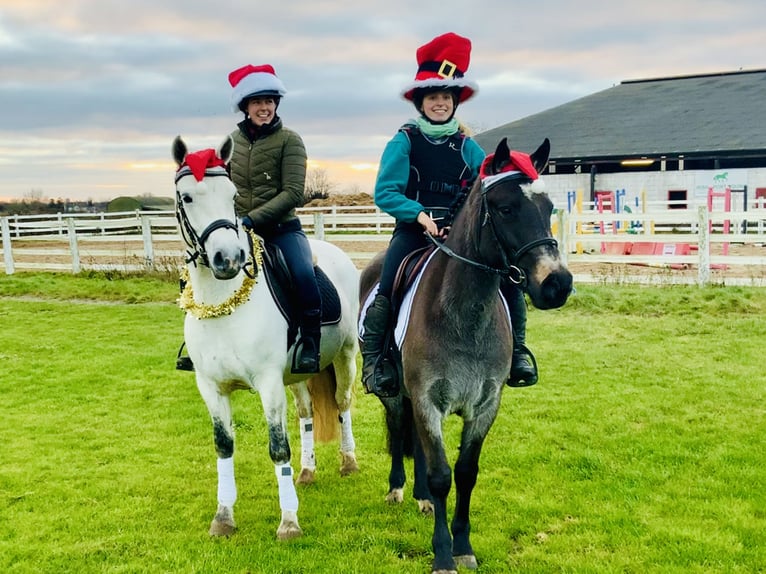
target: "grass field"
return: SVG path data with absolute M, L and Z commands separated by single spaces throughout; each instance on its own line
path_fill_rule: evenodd
M 318 482 L 299 491 L 303 538 L 283 544 L 274 539 L 280 511 L 259 400 L 249 393 L 234 394 L 237 447 L 235 456 L 239 495 L 235 511 L 240 530 L 229 539 L 210 539 L 206 532 L 216 506 L 216 475 L 211 426 L 191 374 L 173 370 L 175 354 L 182 339 L 182 314 L 174 303 L 178 286 L 171 280 L 90 274 L 78 275 L 31 273 L 0 277 L 0 570 L 5 573 L 323 573 L 422 573 L 430 571 L 432 520 L 419 516 L 409 495 L 399 508 L 385 505 L 388 468 L 381 404 L 358 387 L 353 412 L 360 474 L 340 479 L 337 443 L 318 446 Z M 506 389 L 500 414 L 484 448 L 472 512 L 473 541 L 481 572 L 647 573 L 763 572 L 766 566 L 766 372 L 766 290 L 757 288 L 582 286 L 562 310 L 530 312 L 528 342 L 539 362 L 542 382 L 528 389 Z M 460 420 L 453 416 L 446 425 L 453 460 Z M 291 437 L 297 446 L 297 421 L 291 417 Z

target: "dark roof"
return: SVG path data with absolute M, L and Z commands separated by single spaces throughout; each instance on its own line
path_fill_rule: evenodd
M 534 151 L 547 136 L 551 141 L 551 159 L 557 161 L 635 157 L 640 156 L 735 156 L 744 157 L 752 155 L 763 156 L 766 151 L 766 70 L 757 70 L 625 81 L 616 86 L 505 125 L 477 134 L 474 139 L 490 154 L 502 138 L 507 136 L 510 148 L 529 152 Z

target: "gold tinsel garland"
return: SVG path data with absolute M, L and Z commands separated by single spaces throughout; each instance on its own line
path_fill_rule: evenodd
M 231 314 L 237 307 L 249 300 L 253 288 L 257 281 L 257 274 L 262 264 L 261 242 L 252 231 L 248 231 L 252 241 L 253 249 L 250 255 L 249 263 L 254 264 L 253 277 L 245 273 L 242 284 L 232 296 L 222 303 L 212 305 L 197 303 L 194 298 L 193 290 L 189 274 L 188 267 L 184 267 L 181 272 L 181 277 L 184 287 L 178 299 L 179 307 L 196 318 L 201 319 L 215 318 Z

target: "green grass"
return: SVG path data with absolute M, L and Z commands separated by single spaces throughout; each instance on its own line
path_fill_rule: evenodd
M 360 474 L 340 479 L 336 444 L 318 446 L 318 483 L 299 491 L 303 538 L 283 544 L 274 540 L 280 510 L 259 400 L 249 393 L 234 394 L 239 531 L 229 539 L 209 539 L 207 529 L 215 509 L 216 475 L 211 426 L 191 374 L 172 370 L 182 332 L 182 314 L 174 304 L 178 285 L 161 279 L 103 275 L 19 274 L 0 278 L 0 571 L 11 573 L 214 573 L 429 572 L 431 520 L 418 515 L 408 487 L 404 506 L 385 505 L 388 467 L 380 403 L 358 391 L 353 414 Z M 486 442 L 472 508 L 473 541 L 481 572 L 663 573 L 760 572 L 766 563 L 766 437 L 764 354 L 766 342 L 766 290 L 756 288 L 581 286 L 563 310 L 530 311 L 528 340 L 541 368 L 541 383 L 528 389 L 506 389 L 500 414 Z M 445 424 L 451 458 L 455 456 L 460 420 L 453 416 Z M 297 449 L 297 423 L 291 413 L 292 448 Z

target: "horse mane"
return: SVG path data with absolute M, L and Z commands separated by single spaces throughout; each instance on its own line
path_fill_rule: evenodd
M 475 237 L 474 230 L 475 224 L 480 224 L 481 198 L 481 180 L 477 177 L 461 203 L 455 205 L 455 210 L 448 238 L 455 236 L 459 243 L 468 246 L 473 246 Z

